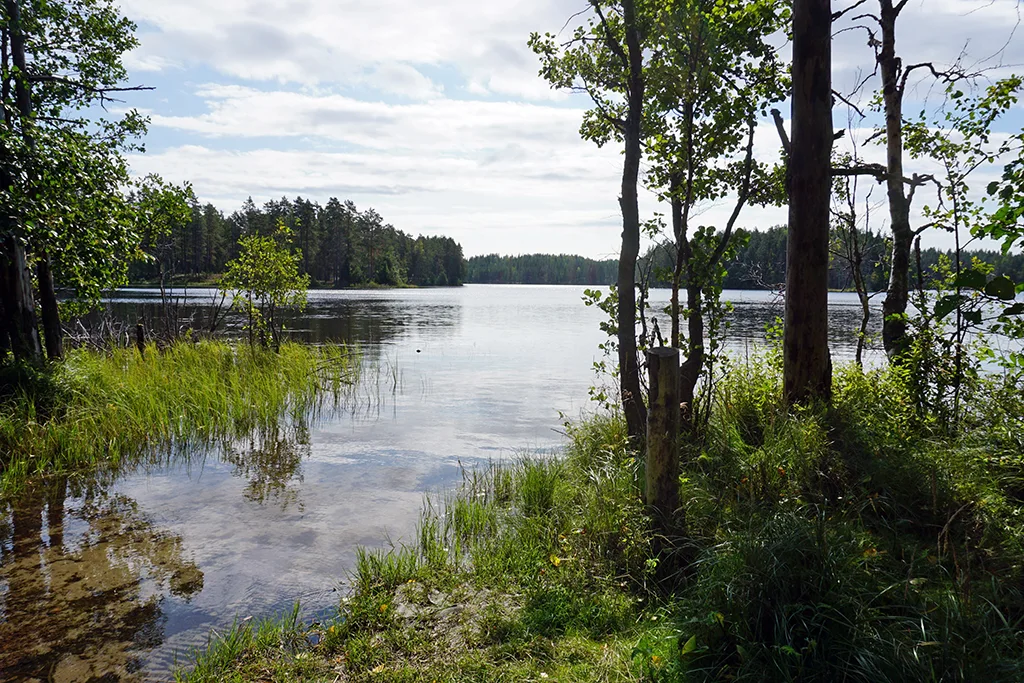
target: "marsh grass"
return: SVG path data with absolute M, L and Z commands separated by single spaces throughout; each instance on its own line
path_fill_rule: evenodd
M 63 362 L 45 371 L 16 365 L 0 368 L 0 495 L 10 495 L 32 477 L 117 467 L 154 453 L 244 436 L 281 420 L 307 418 L 333 399 L 341 397 L 359 376 L 359 362 L 345 347 L 283 344 L 279 353 L 219 342 L 179 343 L 159 350 L 151 345 L 142 356 L 134 349 L 118 349 L 107 353 L 75 348 Z
M 985 392 L 975 396 L 968 422 L 956 433 L 917 410 L 900 369 L 865 373 L 855 368 L 837 369 L 833 406 L 788 410 L 781 404 L 777 357 L 734 365 L 720 383 L 711 422 L 699 439 L 683 445 L 683 525 L 671 534 L 654 536 L 638 495 L 640 467 L 618 418 L 600 415 L 568 427 L 569 444 L 562 459 L 530 457 L 465 473 L 461 487 L 427 501 L 415 545 L 359 554 L 350 592 L 334 620 L 305 627 L 323 639 L 301 657 L 342 667 L 304 680 L 437 681 L 1017 681 L 1024 680 L 1024 502 L 1019 429 L 1007 428 L 1024 420 L 1018 379 L 996 378 Z M 249 647 L 239 656 L 218 659 L 226 679 L 268 657 L 279 663 L 278 650 Z

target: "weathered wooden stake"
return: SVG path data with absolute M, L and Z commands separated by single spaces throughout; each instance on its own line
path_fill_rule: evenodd
M 649 405 L 647 425 L 647 445 L 645 501 L 657 523 L 663 527 L 667 526 L 679 506 L 679 452 L 678 447 L 679 425 L 679 400 L 680 354 L 677 348 L 661 347 L 647 351 L 647 358 L 649 373 Z
M 136 324 L 136 344 L 140 355 L 144 357 L 145 353 L 145 333 L 143 324 L 141 321 Z

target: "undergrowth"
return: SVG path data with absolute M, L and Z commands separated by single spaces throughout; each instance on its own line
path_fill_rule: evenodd
M 466 474 L 461 488 L 426 504 L 416 545 L 360 553 L 350 592 L 332 621 L 282 628 L 262 642 L 229 646 L 231 636 L 198 656 L 196 668 L 177 674 L 188 681 L 238 680 L 465 681 L 1024 681 L 1024 497 L 1021 441 L 1024 425 L 1019 379 L 993 377 L 975 394 L 961 429 L 953 430 L 917 409 L 906 372 L 897 368 L 868 372 L 850 366 L 836 372 L 833 405 L 794 409 L 783 407 L 777 359 L 769 356 L 729 368 L 716 393 L 713 415 L 705 430 L 682 446 L 681 509 L 674 532 L 655 536 L 640 500 L 641 462 L 629 448 L 623 423 L 616 416 L 596 416 L 568 428 L 569 444 L 562 459 L 528 458 Z M 280 644 L 300 641 L 307 644 L 293 650 Z

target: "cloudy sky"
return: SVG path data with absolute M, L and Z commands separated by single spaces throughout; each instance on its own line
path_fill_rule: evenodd
M 467 255 L 490 253 L 572 252 L 599 258 L 617 256 L 620 229 L 617 194 L 622 159 L 614 146 L 601 149 L 579 139 L 578 128 L 587 100 L 552 91 L 537 74 L 538 63 L 525 44 L 531 31 L 558 31 L 570 16 L 588 6 L 584 0 L 290 0 L 121 0 L 124 14 L 138 23 L 141 47 L 127 57 L 133 83 L 155 86 L 155 91 L 134 95 L 129 103 L 152 117 L 146 153 L 131 158 L 136 173 L 156 172 L 173 181 L 191 181 L 199 198 L 231 213 L 249 195 L 259 204 L 272 198 L 301 196 L 322 202 L 333 196 L 377 209 L 387 221 L 410 234 L 447 234 L 461 242 Z M 1017 36 L 1018 0 L 911 0 L 901 17 L 898 49 L 907 64 L 930 60 L 946 65 L 965 49 L 968 61 L 1024 70 L 1024 28 Z M 862 31 L 838 35 L 834 54 L 836 88 L 845 87 L 874 65 Z M 739 222 L 751 229 L 785 222 L 785 210 L 748 209 Z M 777 154 L 778 138 L 766 120 L 758 133 L 757 151 L 766 160 Z M 939 92 L 923 83 L 913 92 L 913 100 L 936 102 Z M 1005 132 L 1024 127 L 1024 110 L 1019 108 L 1001 126 Z M 700 219 L 711 224 L 721 221 L 726 207 L 709 206 Z M 660 209 L 649 194 L 641 207 L 649 214 Z M 846 114 L 837 109 L 836 126 L 846 126 Z

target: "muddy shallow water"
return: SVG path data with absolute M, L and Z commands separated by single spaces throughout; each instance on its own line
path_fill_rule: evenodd
M 287 324 L 295 339 L 358 343 L 368 361 L 362 383 L 341 405 L 242 440 L 195 448 L 177 444 L 107 481 L 57 481 L 0 507 L 0 681 L 167 680 L 175 663 L 187 661 L 191 649 L 205 644 L 212 628 L 228 628 L 233 620 L 288 611 L 298 599 L 307 618 L 336 606 L 357 546 L 380 547 L 410 537 L 425 495 L 459 481 L 460 469 L 529 452 L 553 452 L 562 444 L 562 419 L 586 411 L 593 362 L 599 358 L 601 311 L 581 304 L 582 287 L 468 286 L 458 289 L 311 292 L 307 311 Z M 764 292 L 726 292 L 736 308 L 730 316 L 729 347 L 741 355 L 763 340 L 764 324 L 782 313 L 781 304 Z M 859 311 L 855 295 L 830 295 L 834 358 L 852 357 Z M 108 305 L 112 316 L 129 322 L 157 315 L 158 292 L 124 289 Z M 191 289 L 179 313 L 199 328 L 209 314 L 210 291 Z M 653 300 L 668 300 L 663 290 Z

